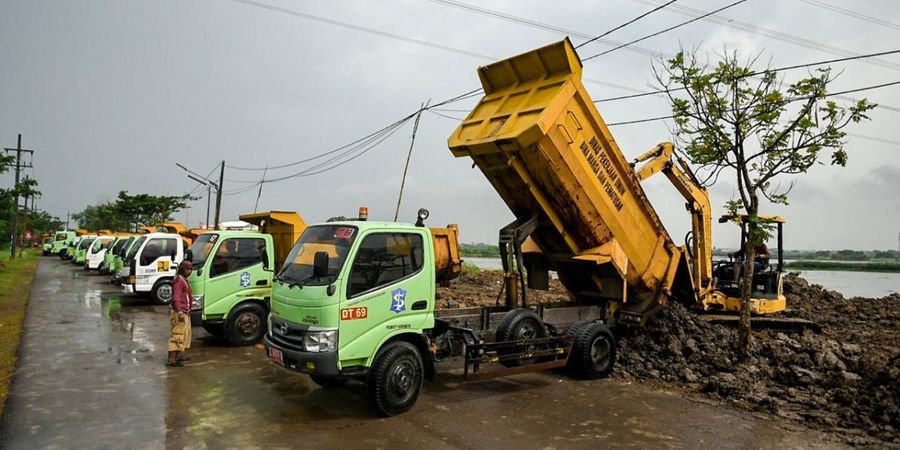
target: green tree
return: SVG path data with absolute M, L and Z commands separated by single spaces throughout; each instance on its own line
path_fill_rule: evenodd
M 177 196 L 157 196 L 146 194 L 129 195 L 127 191 L 120 191 L 115 204 L 120 217 L 130 224 L 137 225 L 152 225 L 171 220 L 173 214 L 187 206 L 187 202 L 194 199 L 187 195 Z
M 740 355 L 747 355 L 751 344 L 749 300 L 751 293 L 756 244 L 764 243 L 771 230 L 758 217 L 762 198 L 777 204 L 786 204 L 793 182 L 789 176 L 806 173 L 822 154 L 828 154 L 832 165 L 845 166 L 848 156 L 844 148 L 847 134 L 842 129 L 869 117 L 865 114 L 876 106 L 863 99 L 847 106 L 840 106 L 827 98 L 827 88 L 834 78 L 829 68 L 819 69 L 809 76 L 788 85 L 769 68 L 759 71 L 752 69 L 759 56 L 740 62 L 737 52 L 724 52 L 715 64 L 699 60 L 696 52 L 682 52 L 654 67 L 655 80 L 669 97 L 675 125 L 674 130 L 677 145 L 694 165 L 706 185 L 712 185 L 724 171 L 736 181 L 738 198 L 727 203 L 726 208 L 732 214 L 744 213 L 748 215 L 749 244 L 744 250 L 744 264 L 741 294 L 741 317 L 736 347 Z

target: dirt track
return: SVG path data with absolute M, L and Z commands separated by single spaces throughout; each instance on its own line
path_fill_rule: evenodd
M 897 446 L 900 441 L 900 295 L 896 294 L 879 299 L 847 298 L 794 276 L 787 276 L 784 284 L 790 310 L 784 315 L 817 321 L 823 328 L 821 335 L 811 332 L 797 333 L 759 330 L 754 333 L 754 346 L 750 358 L 742 363 L 735 359 L 731 344 L 736 341 L 736 331 L 728 326 L 705 323 L 681 304 L 672 304 L 642 329 L 631 330 L 619 341 L 619 362 L 613 377 L 646 383 L 657 388 L 720 400 L 739 407 L 836 433 L 850 445 Z M 503 275 L 498 271 L 483 271 L 476 274 L 466 274 L 453 282 L 453 287 L 439 289 L 438 307 L 459 307 L 495 304 Z M 554 302 L 568 299 L 568 295 L 558 282 L 553 282 L 550 292 L 528 291 L 534 301 Z

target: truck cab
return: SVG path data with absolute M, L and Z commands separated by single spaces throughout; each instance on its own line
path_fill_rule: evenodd
M 52 247 L 52 244 L 54 240 L 54 236 L 46 236 L 42 238 L 42 256 L 46 256 L 50 255 L 50 251 Z
M 78 265 L 82 265 L 85 263 L 86 255 L 89 249 L 98 236 L 96 235 L 84 235 L 79 242 L 77 246 L 74 250 L 73 257 L 71 261 L 74 264 Z
M 128 280 L 130 267 L 124 262 L 133 258 L 134 254 L 146 238 L 143 236 L 131 236 L 121 246 L 114 250 L 114 254 L 109 269 L 112 283 L 118 285 L 123 285 Z
M 50 252 L 51 255 L 59 255 L 62 250 L 67 246 L 69 242 L 75 239 L 75 232 L 71 231 L 61 231 L 57 232 L 51 245 Z
M 102 262 L 109 248 L 117 238 L 114 236 L 99 236 L 90 246 L 86 253 L 84 265 L 86 270 L 97 270 Z
M 251 345 L 259 342 L 266 331 L 266 318 L 268 314 L 275 265 L 272 235 L 250 231 L 211 231 L 199 235 L 195 240 L 190 252 L 194 271 L 188 279 L 192 292 L 192 325 L 201 326 L 212 335 L 225 338 L 232 345 Z
M 392 348 L 392 354 L 403 354 L 405 359 L 396 369 L 408 372 L 410 384 L 401 403 L 414 401 L 422 380 L 423 358 L 428 358 L 426 331 L 434 328 L 435 258 L 431 231 L 427 228 L 401 223 L 360 221 L 327 223 L 308 227 L 291 251 L 275 281 L 272 294 L 272 312 L 269 317 L 269 330 L 264 339 L 270 358 L 279 365 L 311 376 L 321 386 L 338 384 L 349 378 L 366 376 L 378 356 Z M 388 414 L 402 411 L 388 407 Z
M 128 279 L 123 290 L 127 293 L 149 294 L 154 303 L 165 304 L 170 303 L 172 298 L 172 281 L 176 273 L 177 266 L 184 258 L 185 250 L 181 235 L 168 233 L 149 233 L 140 237 L 141 242 L 133 247 L 133 252 L 128 253 L 132 256 L 126 259 L 128 274 Z

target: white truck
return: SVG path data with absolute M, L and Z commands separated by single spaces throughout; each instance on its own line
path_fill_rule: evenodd
M 85 270 L 97 270 L 104 259 L 104 257 L 108 249 L 117 238 L 116 236 L 99 236 L 87 250 L 85 260 Z
M 169 304 L 172 299 L 172 284 L 178 265 L 184 258 L 186 251 L 186 244 L 180 235 L 169 233 L 151 233 L 141 236 L 126 258 L 123 271 L 127 271 L 128 277 L 125 281 L 124 288 L 126 293 L 149 294 L 153 302 L 161 304 Z

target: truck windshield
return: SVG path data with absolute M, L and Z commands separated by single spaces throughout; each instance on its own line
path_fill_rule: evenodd
M 129 261 L 133 259 L 138 250 L 146 239 L 143 235 L 142 237 L 138 238 L 136 242 L 132 245 L 125 258 L 125 261 Z
M 124 257 L 130 243 L 136 239 L 134 237 L 130 237 L 126 239 L 120 244 L 117 244 L 116 249 L 114 249 L 114 254 L 117 256 Z
M 58 233 L 60 234 L 56 234 L 55 239 L 57 241 L 61 241 L 66 240 L 67 236 L 65 233 Z
M 195 270 L 201 268 L 208 258 L 212 248 L 220 236 L 216 233 L 204 233 L 199 236 L 193 244 L 191 248 L 192 256 L 191 262 Z
M 88 248 L 89 244 L 93 243 L 95 239 L 93 238 L 89 238 L 81 241 L 78 247 L 79 251 L 80 250 Z
M 331 284 L 340 272 L 346 259 L 356 234 L 357 228 L 352 226 L 340 225 L 318 225 L 306 229 L 287 257 L 282 270 L 277 277 L 282 282 L 294 285 L 318 285 Z M 326 252 L 329 257 L 328 276 L 322 279 L 318 279 L 313 276 L 313 268 L 314 260 L 316 252 Z

